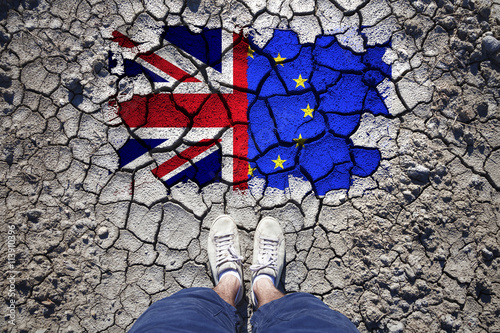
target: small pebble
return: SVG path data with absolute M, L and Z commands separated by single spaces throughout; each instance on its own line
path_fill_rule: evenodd
M 108 234 L 108 230 L 107 227 L 103 226 L 99 228 L 98 227 L 97 234 L 101 239 L 106 238 L 107 238 Z
M 482 251 L 482 253 L 485 258 L 485 259 L 490 260 L 493 258 L 493 253 L 486 248 L 483 248 Z
M 500 50 L 500 41 L 495 38 L 496 37 L 491 36 L 487 36 L 483 38 L 482 43 L 483 50 L 488 54 L 493 54 Z

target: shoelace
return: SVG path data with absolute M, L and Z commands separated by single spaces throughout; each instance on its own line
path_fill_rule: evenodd
M 257 272 L 265 268 L 270 268 L 276 271 L 278 268 L 277 258 L 278 256 L 278 246 L 279 240 L 275 239 L 271 239 L 263 237 L 260 237 L 260 255 L 258 259 L 258 264 L 251 265 L 250 270 L 253 272 Z
M 219 267 L 225 263 L 230 262 L 236 262 L 241 264 L 243 258 L 242 256 L 238 256 L 234 247 L 233 235 L 234 234 L 231 233 L 227 234 L 218 236 L 214 236 L 215 246 L 217 250 L 216 255 L 216 267 Z

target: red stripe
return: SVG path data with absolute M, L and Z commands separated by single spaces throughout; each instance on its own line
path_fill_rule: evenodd
M 188 82 L 202 82 L 163 58 L 154 53 L 147 54 L 143 54 L 139 53 L 138 56 L 145 61 L 157 68 L 166 73 L 175 79 L 179 81 Z M 138 44 L 134 42 L 124 35 L 117 31 L 113 31 L 113 41 L 118 42 L 120 46 L 127 48 L 133 48 L 138 46 Z
M 217 127 L 231 127 L 235 120 L 228 117 L 230 113 L 222 102 L 221 98 L 225 98 L 230 110 L 240 106 L 234 105 L 237 100 L 226 99 L 229 95 L 207 94 L 155 94 L 157 95 L 140 96 L 134 95 L 130 101 L 123 102 L 119 104 L 119 110 L 118 114 L 129 127 L 172 127 L 176 128 L 189 126 L 197 128 L 204 127 L 212 128 Z
M 233 52 L 233 94 L 225 96 L 232 100 L 227 102 L 230 106 L 232 122 L 234 122 L 233 143 L 233 153 L 235 157 L 233 160 L 233 177 L 234 189 L 244 190 L 248 188 L 248 162 L 247 158 L 248 154 L 248 118 L 247 116 L 248 102 L 246 91 L 248 87 L 247 82 L 247 71 L 248 67 L 247 58 L 248 43 L 244 40 L 242 35 L 233 34 L 233 41 L 234 45 Z
M 124 35 L 120 33 L 121 32 L 115 30 L 112 34 L 113 38 L 112 40 L 113 42 L 117 42 L 121 47 L 130 48 L 132 48 L 138 46 L 139 44 L 134 42 Z
M 163 177 L 174 170 L 195 157 L 206 151 L 215 145 L 216 143 L 209 139 L 205 139 L 200 141 L 200 143 L 203 143 L 212 141 L 209 145 L 203 146 L 192 146 L 186 149 L 179 154 L 168 160 L 156 168 L 152 170 L 153 174 L 159 178 Z M 222 141 L 219 138 L 217 141 L 218 142 Z

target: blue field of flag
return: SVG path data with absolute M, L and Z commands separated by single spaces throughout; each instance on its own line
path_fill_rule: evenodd
M 339 45 L 334 36 L 322 36 L 317 38 L 315 44 L 300 44 L 296 34 L 291 31 L 276 30 L 273 37 L 264 48 L 260 49 L 251 43 L 248 55 L 249 143 L 250 177 L 266 177 L 268 186 L 284 189 L 288 186 L 288 176 L 292 175 L 309 180 L 318 196 L 335 189 L 348 189 L 352 182 L 352 175 L 366 177 L 373 173 L 379 165 L 381 157 L 377 149 L 354 146 L 349 136 L 353 134 L 359 125 L 361 114 L 367 112 L 388 115 L 388 110 L 376 87 L 385 79 L 391 79 L 391 66 L 381 60 L 389 45 L 370 47 L 364 54 L 355 54 Z

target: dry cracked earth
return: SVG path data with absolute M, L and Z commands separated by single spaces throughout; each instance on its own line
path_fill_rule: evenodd
M 286 234 L 286 270 L 281 281 L 286 292 L 310 292 L 349 317 L 361 332 L 500 332 L 500 2 L 496 0 L 370 0 L 239 1 L 87 0 L 9 0 L 0 2 L 0 32 L 1 150 L 0 169 L 2 328 L 4 332 L 125 332 L 150 304 L 181 289 L 196 286 L 213 287 L 207 263 L 206 241 L 210 224 L 217 215 L 228 213 L 236 220 L 243 240 L 246 273 L 251 262 L 253 233 L 260 218 L 269 214 L 280 219 Z M 225 31 L 250 34 L 263 44 L 272 37 L 273 29 L 292 29 L 304 43 L 320 35 L 334 35 L 349 50 L 363 54 L 365 46 L 391 41 L 392 82 L 403 109 L 386 117 L 364 114 L 352 142 L 381 150 L 381 161 L 376 171 L 367 177 L 353 177 L 351 187 L 317 196 L 308 182 L 297 182 L 285 191 L 238 192 L 222 181 L 201 187 L 190 181 L 167 188 L 160 180 L 137 184 L 134 177 L 143 177 L 140 170 L 120 170 L 115 137 L 128 132 L 124 124 L 107 121 L 107 102 L 120 92 L 120 78 L 108 69 L 108 52 L 111 47 L 110 33 L 118 28 L 140 39 L 143 24 L 151 21 L 188 27 L 194 31 L 204 27 L 223 27 Z M 251 314 L 247 302 L 239 308 L 245 321 Z M 245 281 L 248 291 L 250 274 L 245 274 Z

